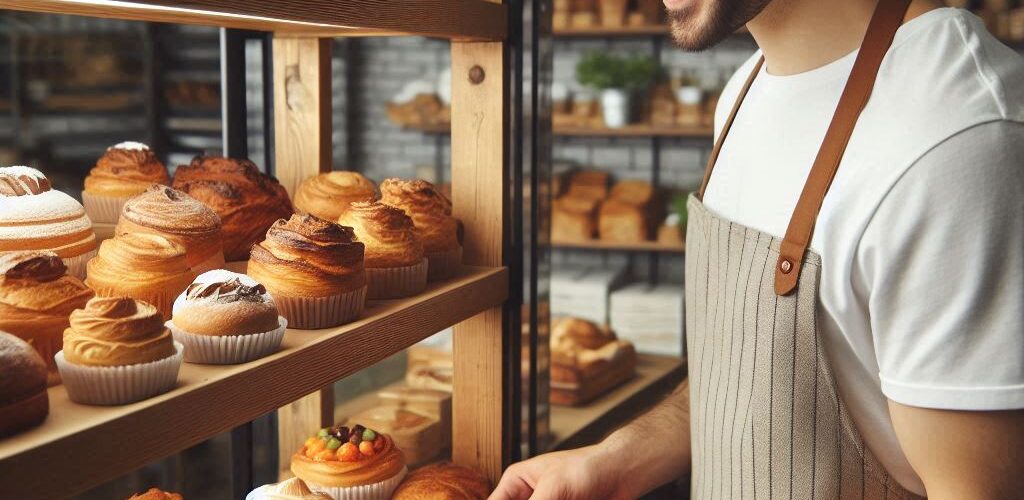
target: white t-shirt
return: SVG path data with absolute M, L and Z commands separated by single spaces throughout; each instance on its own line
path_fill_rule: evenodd
M 881 67 L 871 99 L 860 118 L 818 218 L 810 248 L 823 258 L 819 306 L 820 329 L 843 397 L 867 445 L 903 486 L 922 495 L 925 488 L 898 445 L 885 398 L 911 406 L 967 410 L 1024 409 L 1024 59 L 988 35 L 979 19 L 964 10 L 945 8 L 928 12 L 901 27 Z M 814 70 L 793 76 L 772 76 L 763 67 L 742 106 L 725 143 L 705 197 L 706 207 L 723 218 L 782 237 L 854 61 L 855 53 Z M 723 93 L 716 116 L 718 134 L 741 87 L 760 54 L 755 54 L 732 78 Z

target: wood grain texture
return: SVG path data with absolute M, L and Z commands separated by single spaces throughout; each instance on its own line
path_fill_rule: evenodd
M 274 174 L 293 198 L 298 187 L 306 178 L 332 169 L 331 74 L 331 41 L 324 38 L 303 38 L 275 36 L 273 42 L 275 166 Z
M 175 390 L 138 403 L 114 407 L 97 407 L 71 404 L 62 385 L 50 389 L 50 416 L 40 427 L 0 440 L 0 479 L 0 499 L 65 498 L 191 446 L 298 399 L 377 362 L 457 322 L 502 303 L 508 296 L 508 272 L 502 268 L 468 268 L 455 279 L 430 285 L 424 293 L 408 299 L 369 302 L 363 318 L 351 324 L 323 330 L 287 330 L 280 352 L 246 364 L 224 366 L 183 364 Z M 360 346 L 360 356 L 343 356 L 354 345 Z
M 334 424 L 333 414 L 335 405 L 333 384 L 325 387 L 279 409 L 277 413 L 278 421 L 279 480 L 283 481 L 293 476 L 290 469 L 290 462 L 292 454 L 301 447 L 307 438 L 312 434 L 314 429 L 331 426 Z
M 0 0 L 0 8 L 25 11 L 56 13 L 145 21 L 196 24 L 327 37 L 343 36 L 418 35 L 465 40 L 503 40 L 506 35 L 506 7 L 481 0 L 344 0 L 130 0 L 112 4 L 96 4 L 65 0 Z
M 452 75 L 452 195 L 455 215 L 465 224 L 465 262 L 472 264 L 500 265 L 503 261 L 506 233 L 507 181 L 506 88 L 503 43 L 460 42 L 451 45 Z M 510 388 L 503 376 L 503 343 L 504 333 L 503 308 L 497 306 L 455 326 L 453 346 L 455 376 L 453 396 L 453 437 L 452 458 L 457 463 L 478 468 L 496 483 L 509 459 L 509 447 L 505 442 L 506 393 Z M 471 69 L 478 66 L 483 70 L 484 79 L 475 84 L 470 78 Z

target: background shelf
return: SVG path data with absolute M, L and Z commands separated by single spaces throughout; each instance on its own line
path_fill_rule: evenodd
M 599 25 L 584 27 L 575 27 L 571 26 L 562 28 L 557 28 L 552 31 L 554 35 L 560 37 L 588 37 L 653 36 L 668 35 L 670 32 L 670 27 L 666 24 L 656 24 L 654 25 L 645 25 L 633 26 L 625 25 L 618 27 L 607 27 Z
M 596 239 L 585 241 L 552 241 L 552 247 L 557 248 L 585 249 L 604 250 L 648 252 L 681 253 L 685 253 L 685 242 L 681 243 L 664 243 L 657 241 L 645 241 L 626 243 Z
M 658 127 L 647 124 L 631 124 L 621 128 L 609 128 L 562 126 L 553 127 L 553 133 L 557 136 L 580 136 L 603 137 L 678 137 L 706 139 L 710 140 L 713 136 L 713 128 L 709 126 L 675 127 Z

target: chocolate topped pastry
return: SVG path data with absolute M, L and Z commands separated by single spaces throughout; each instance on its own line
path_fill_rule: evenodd
M 212 209 L 185 193 L 166 186 L 153 185 L 145 192 L 125 202 L 115 233 L 120 234 L 132 232 L 158 234 L 184 247 L 188 265 L 196 274 L 223 267 L 224 259 L 222 248 L 223 241 L 220 218 Z
M 264 286 L 247 276 L 222 270 L 217 270 L 203 274 L 175 301 L 173 319 L 174 327 L 195 335 L 225 336 L 230 335 L 247 335 L 272 331 L 279 327 L 279 313 L 274 301 Z

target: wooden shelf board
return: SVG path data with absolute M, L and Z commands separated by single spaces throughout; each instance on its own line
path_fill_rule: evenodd
M 675 127 L 657 127 L 647 124 L 631 124 L 621 128 L 607 128 L 567 126 L 557 126 L 552 129 L 555 136 L 583 136 L 606 137 L 682 137 L 708 139 L 713 138 L 713 128 L 709 126 Z
M 287 330 L 280 352 L 246 364 L 222 366 L 183 363 L 176 390 L 138 403 L 113 407 L 84 406 L 70 402 L 63 385 L 49 389 L 50 415 L 40 427 L 0 440 L 0 477 L 20 479 L 0 482 L 0 498 L 61 498 L 81 492 L 254 419 L 373 364 L 445 328 L 501 304 L 507 297 L 509 282 L 506 268 L 466 268 L 456 279 L 430 285 L 424 293 L 408 299 L 368 302 L 363 318 L 351 324 L 324 330 Z
M 652 406 L 673 389 L 685 378 L 687 365 L 685 360 L 678 357 L 646 354 L 639 354 L 636 377 L 586 406 L 577 407 L 551 406 L 550 413 L 551 440 L 549 450 L 569 449 L 593 443 Z
M 557 28 L 553 30 L 553 35 L 557 37 L 616 37 L 620 36 L 624 37 L 635 36 L 656 36 L 667 35 L 671 32 L 668 24 L 655 24 L 653 25 L 639 25 L 637 26 L 625 25 L 618 27 L 607 27 L 599 25 L 580 27 L 569 26 L 562 28 Z
M 644 241 L 628 243 L 609 241 L 595 239 L 584 241 L 564 241 L 558 240 L 552 241 L 552 247 L 556 248 L 573 249 L 587 249 L 621 251 L 652 252 L 675 253 L 685 253 L 685 242 L 681 243 L 664 243 L 656 241 Z
M 68 14 L 144 21 L 194 24 L 277 32 L 282 34 L 320 37 L 355 36 L 418 35 L 464 40 L 504 40 L 507 32 L 507 6 L 480 0 L 407 0 L 400 2 L 388 0 L 263 0 L 256 2 L 244 0 L 127 0 L 115 2 L 87 2 L 80 0 L 0 0 L 0 8 L 25 11 Z

